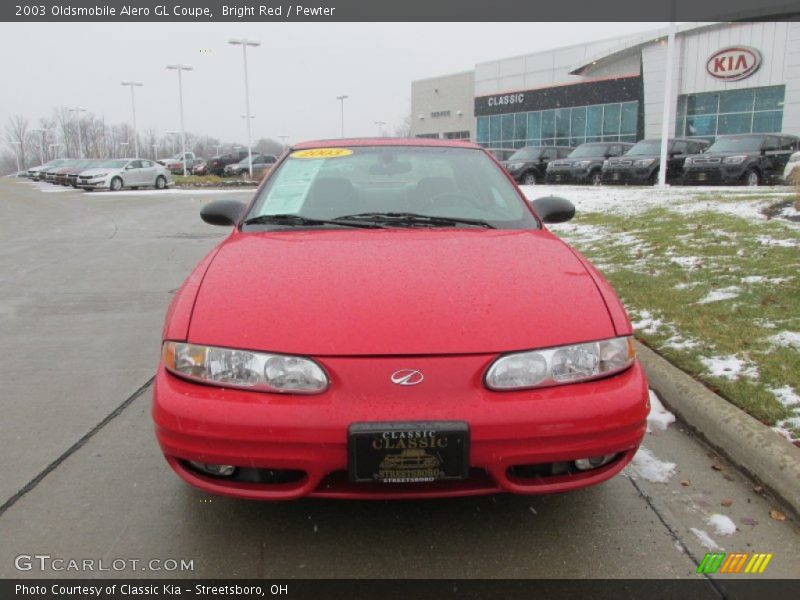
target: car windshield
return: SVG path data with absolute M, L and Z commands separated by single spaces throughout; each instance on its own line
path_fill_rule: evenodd
M 531 148 L 523 148 L 515 152 L 509 157 L 508 161 L 523 160 L 529 160 L 538 158 L 540 156 L 542 149 L 537 147 L 533 147 Z
M 329 221 L 338 218 L 356 216 L 382 222 L 391 218 L 394 224 L 404 225 L 403 217 L 416 223 L 433 217 L 479 221 L 492 227 L 507 229 L 536 229 L 538 223 L 505 175 L 483 151 L 470 148 L 394 146 L 355 146 L 295 151 L 273 172 L 266 187 L 259 194 L 246 221 L 260 221 L 260 228 L 270 221 L 269 216 L 280 215 L 284 224 L 287 216 Z
M 760 150 L 763 138 L 757 137 L 747 136 L 745 137 L 721 137 L 714 142 L 706 151 L 706 153 L 713 153 L 717 152 L 721 153 L 732 152 L 756 152 Z
M 103 162 L 96 167 L 100 168 L 110 168 L 119 169 L 124 167 L 128 162 L 128 160 L 110 160 Z
M 643 140 L 634 145 L 626 154 L 629 155 L 657 155 L 660 153 L 661 145 L 661 140 Z M 670 141 L 670 146 L 673 144 Z
M 603 156 L 608 148 L 608 144 L 583 144 L 571 152 L 568 156 L 570 158 L 594 157 Z

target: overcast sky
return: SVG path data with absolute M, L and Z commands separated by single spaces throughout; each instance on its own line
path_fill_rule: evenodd
M 34 122 L 59 105 L 81 105 L 110 123 L 131 121 L 130 91 L 119 83 L 133 78 L 145 84 L 136 90 L 137 123 L 140 132 L 150 127 L 160 132 L 179 129 L 177 73 L 165 69 L 166 64 L 180 62 L 194 66 L 194 71 L 184 74 L 184 102 L 186 131 L 215 136 L 226 142 L 245 141 L 242 49 L 226 44 L 231 37 L 246 37 L 260 41 L 262 46 L 248 50 L 251 109 L 253 116 L 253 139 L 289 134 L 291 141 L 339 136 L 339 104 L 335 96 L 345 94 L 345 133 L 349 136 L 377 134 L 376 121 L 385 121 L 389 132 L 410 112 L 410 81 L 470 69 L 475 63 L 664 27 L 665 23 L 301 23 L 111 23 L 107 24 L 1 23 L 0 28 L 0 70 L 4 89 L 0 97 L 0 124 L 5 125 L 10 115 L 23 114 Z

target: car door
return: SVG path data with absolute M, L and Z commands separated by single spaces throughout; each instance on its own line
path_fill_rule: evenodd
M 139 184 L 138 180 L 140 163 L 140 160 L 132 160 L 122 169 L 121 176 L 125 187 L 138 186 Z
M 141 164 L 139 181 L 141 185 L 154 186 L 157 174 L 155 164 L 151 161 L 142 159 L 144 160 L 139 161 Z
M 545 174 L 548 163 L 557 158 L 558 154 L 556 148 L 545 148 L 541 154 L 540 161 L 538 167 L 539 175 L 537 176 L 543 178 Z

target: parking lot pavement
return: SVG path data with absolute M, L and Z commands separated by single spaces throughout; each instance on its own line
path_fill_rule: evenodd
M 0 516 L 0 576 L 165 576 L 163 571 L 107 572 L 19 572 L 13 562 L 19 554 L 44 554 L 67 559 L 194 560 L 194 570 L 167 574 L 184 577 L 692 577 L 704 552 L 701 532 L 726 551 L 775 553 L 766 576 L 799 577 L 800 533 L 790 516 L 783 522 L 770 517 L 770 509 L 785 512 L 777 503 L 753 491 L 753 483 L 674 423 L 666 432 L 648 434 L 645 445 L 655 460 L 593 489 L 542 497 L 499 496 L 415 502 L 357 502 L 306 500 L 288 503 L 257 503 L 208 496 L 186 486 L 166 466 L 154 441 L 149 414 L 149 381 L 157 358 L 160 326 L 170 295 L 196 262 L 225 232 L 202 224 L 197 215 L 202 202 L 231 193 L 202 195 L 147 192 L 123 196 L 40 192 L 30 183 L 0 180 L 0 344 L 4 418 L 0 423 L 4 460 L 0 464 L 0 490 L 5 507 Z M 739 529 L 730 536 L 716 532 L 714 514 L 727 515 Z

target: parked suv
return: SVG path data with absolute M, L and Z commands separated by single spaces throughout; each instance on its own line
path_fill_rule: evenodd
M 563 160 L 551 161 L 546 167 L 546 183 L 590 183 L 598 186 L 601 182 L 601 171 L 603 163 L 606 159 L 622 155 L 633 147 L 634 143 L 610 142 L 592 142 L 582 144 L 576 148 Z
M 554 160 L 567 157 L 574 148 L 569 147 L 553 146 L 528 146 L 520 149 L 509 157 L 508 161 L 501 163 L 517 182 L 524 185 L 533 185 L 544 182 L 547 165 Z
M 260 176 L 273 166 L 277 160 L 275 156 L 271 155 L 259 155 L 254 154 L 252 158 L 253 176 Z M 249 174 L 248 158 L 246 156 L 244 159 L 236 163 L 229 164 L 224 167 L 224 176 L 240 176 Z
M 602 170 L 602 182 L 613 184 L 627 184 L 652 185 L 657 183 L 660 165 L 661 139 L 654 138 L 642 140 L 636 144 L 622 157 L 610 158 L 605 161 Z M 666 179 L 667 183 L 676 183 L 682 179 L 684 162 L 688 156 L 701 153 L 709 146 L 709 142 L 703 139 L 685 138 L 668 139 L 668 159 Z
M 207 161 L 207 170 L 209 174 L 220 176 L 224 175 L 224 170 L 227 165 L 237 163 L 247 158 L 249 152 L 246 150 L 241 150 L 236 153 L 229 153 L 212 157 L 212 158 Z
M 203 159 L 196 156 L 194 152 L 185 152 L 183 158 L 181 152 L 172 157 L 158 160 L 157 163 L 164 166 L 173 174 L 182 175 L 184 170 L 184 166 L 183 162 L 185 159 L 186 165 L 186 170 L 187 174 L 191 174 L 195 165 L 202 163 Z
M 742 184 L 750 186 L 756 186 L 763 183 L 777 183 L 781 181 L 783 173 L 791 155 L 800 148 L 800 140 L 797 136 L 781 134 L 741 134 L 721 136 L 701 155 L 686 158 L 684 169 L 684 182 L 701 184 L 712 183 Z

